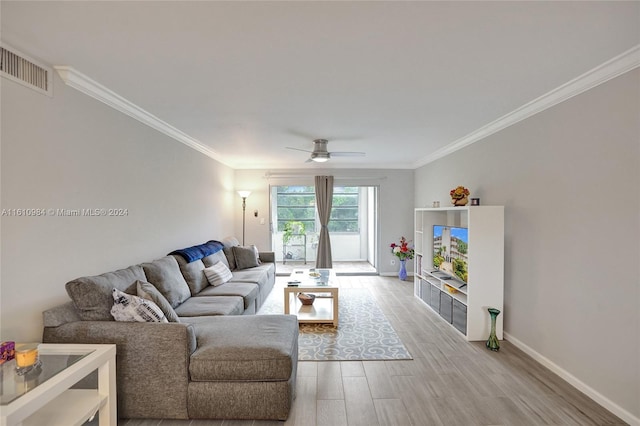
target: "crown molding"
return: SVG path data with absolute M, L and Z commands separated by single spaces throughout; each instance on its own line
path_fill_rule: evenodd
M 640 44 L 604 63 L 537 98 L 509 113 L 436 151 L 432 154 L 421 159 L 414 164 L 414 168 L 418 168 L 455 152 L 469 145 L 482 140 L 493 134 L 569 99 L 603 83 L 640 66 Z
M 193 138 L 150 113 L 92 79 L 69 66 L 54 66 L 54 67 L 65 84 L 127 115 L 152 128 L 206 155 L 211 158 L 228 166 L 231 166 L 223 160 L 220 154 Z
M 482 140 L 491 135 L 569 99 L 603 83 L 640 66 L 640 45 L 637 45 L 625 52 L 537 98 L 436 151 L 432 154 L 419 160 L 408 168 L 418 168 L 455 152 L 467 146 Z M 53 66 L 64 82 L 71 87 L 84 93 L 160 132 L 230 167 L 235 167 L 224 160 L 220 154 L 176 128 L 141 108 L 109 89 L 69 66 Z

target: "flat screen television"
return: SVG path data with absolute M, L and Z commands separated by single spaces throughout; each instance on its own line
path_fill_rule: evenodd
M 439 225 L 433 225 L 433 268 L 442 274 L 454 279 L 467 283 L 468 279 L 468 254 L 469 250 L 468 239 L 468 228 L 454 227 Z

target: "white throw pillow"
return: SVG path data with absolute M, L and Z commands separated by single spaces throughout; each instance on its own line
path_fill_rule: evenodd
M 219 262 L 203 270 L 207 279 L 212 286 L 217 286 L 227 282 L 232 278 L 232 274 L 228 267 L 222 262 Z
M 114 288 L 111 293 L 114 299 L 114 304 L 111 310 L 111 314 L 116 321 L 135 322 L 169 322 L 161 309 L 153 302 L 137 296 L 128 294 Z

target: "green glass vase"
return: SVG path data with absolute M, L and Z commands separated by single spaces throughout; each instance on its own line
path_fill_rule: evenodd
M 488 308 L 488 311 L 491 317 L 491 328 L 490 335 L 486 343 L 487 348 L 493 351 L 498 351 L 500 347 L 499 341 L 496 335 L 496 322 L 497 316 L 500 314 L 500 310 L 493 308 Z

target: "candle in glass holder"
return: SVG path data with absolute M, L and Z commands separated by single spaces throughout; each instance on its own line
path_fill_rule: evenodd
M 23 368 L 33 366 L 37 362 L 38 358 L 38 349 L 36 345 L 24 345 L 15 349 L 15 355 L 16 367 Z

